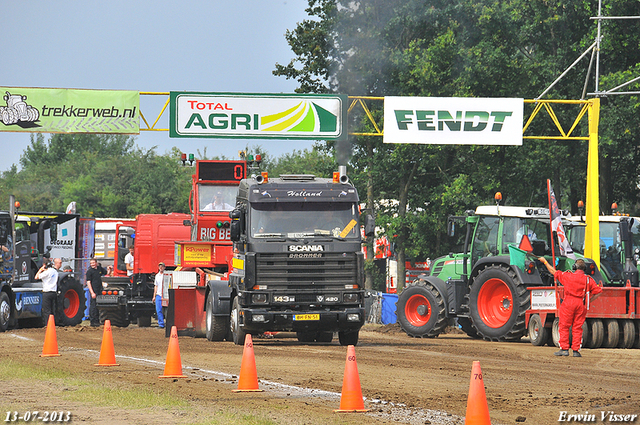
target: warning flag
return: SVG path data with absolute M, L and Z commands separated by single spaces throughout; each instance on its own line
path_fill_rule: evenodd
M 550 209 L 549 207 L 551 224 L 551 230 L 557 234 L 560 251 L 561 255 L 572 259 L 576 259 L 572 249 L 567 238 L 562 224 L 560 211 L 556 199 L 554 192 L 551 186 L 550 180 L 547 180 L 548 186 L 549 199 Z

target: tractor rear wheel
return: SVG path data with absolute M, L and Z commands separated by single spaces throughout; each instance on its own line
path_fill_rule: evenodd
M 489 341 L 511 341 L 520 339 L 526 332 L 525 323 L 525 314 L 530 304 L 530 294 L 515 272 L 505 265 L 495 264 L 484 268 L 473 280 L 469 295 L 469 305 L 471 320 L 480 337 Z
M 397 304 L 397 320 L 401 327 L 409 336 L 416 337 L 436 337 L 443 332 L 447 324 L 444 301 L 438 290 L 430 282 L 423 280 L 416 280 L 406 287 L 399 296 Z
M 544 327 L 544 324 L 538 314 L 533 314 L 530 318 L 528 328 L 528 332 L 531 343 L 535 346 L 542 346 L 546 344 L 548 340 L 549 333 L 549 329 Z
M 58 320 L 57 321 L 60 326 L 74 326 L 80 324 L 84 316 L 85 300 L 85 295 L 83 287 L 77 280 L 69 277 L 60 282 L 60 290 L 57 299 L 57 308 L 58 312 L 57 316 Z

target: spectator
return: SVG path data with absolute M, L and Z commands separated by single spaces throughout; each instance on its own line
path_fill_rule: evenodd
M 35 275 L 35 279 L 41 279 L 42 281 L 43 296 L 42 303 L 42 316 L 46 325 L 48 322 L 49 315 L 55 315 L 56 310 L 57 288 L 58 274 L 57 270 L 53 265 L 49 258 L 43 256 L 43 264 Z
M 101 277 L 106 274 L 106 270 L 100 266 L 95 258 L 90 259 L 90 267 L 86 274 L 86 279 L 91 298 L 89 316 L 91 326 L 96 327 L 100 325 L 99 311 L 97 305 L 96 298 L 98 294 L 102 292 L 103 288 Z
M 133 245 L 129 247 L 129 252 L 125 257 L 125 263 L 127 272 L 127 276 L 131 276 L 133 275 L 134 267 L 134 247 Z
M 230 211 L 234 208 L 232 206 L 224 201 L 222 192 L 218 191 L 214 196 L 214 198 L 211 203 L 208 204 L 201 210 L 206 211 Z
M 159 272 L 155 275 L 154 286 L 154 293 L 153 298 L 155 302 L 158 324 L 160 328 L 165 328 L 164 317 L 162 307 L 163 284 L 163 280 L 165 265 L 162 261 L 158 265 Z

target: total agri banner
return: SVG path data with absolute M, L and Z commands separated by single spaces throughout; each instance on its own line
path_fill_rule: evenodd
M 170 137 L 240 138 L 337 140 L 347 138 L 346 120 L 348 99 L 347 95 L 266 94 L 202 93 L 198 92 L 170 92 Z
M 524 106 L 524 100 L 515 98 L 451 98 L 429 97 L 384 97 L 384 143 L 452 144 L 505 145 L 522 145 Z
M 34 88 L 0 87 L 0 93 L 4 101 L 0 101 L 0 131 L 17 132 L 77 133 L 104 133 L 139 134 L 139 114 L 140 94 L 136 91 Z

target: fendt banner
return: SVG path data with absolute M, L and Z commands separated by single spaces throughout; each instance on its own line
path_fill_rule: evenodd
M 513 98 L 450 98 L 428 97 L 384 97 L 384 143 L 452 144 L 505 145 L 522 145 L 522 137 L 524 106 L 524 100 Z
M 346 121 L 348 97 L 344 95 L 250 94 L 180 92 L 170 92 L 170 137 L 243 138 L 337 140 L 347 137 Z
M 139 134 L 139 110 L 140 96 L 138 91 L 131 91 L 34 88 L 0 87 L 0 131 L 13 132 L 76 133 L 102 133 Z

